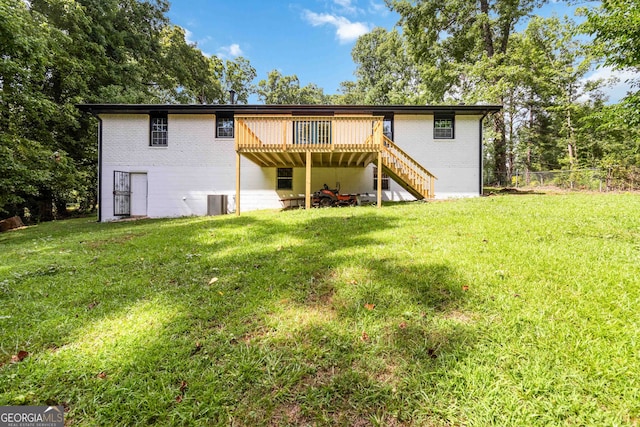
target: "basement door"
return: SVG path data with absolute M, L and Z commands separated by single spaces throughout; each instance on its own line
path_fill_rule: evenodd
M 147 174 L 145 173 L 130 173 L 130 187 L 131 209 L 130 216 L 147 216 L 147 201 L 148 197 Z
M 113 194 L 114 216 L 130 216 L 130 175 L 128 172 L 120 171 L 114 171 L 114 187 Z

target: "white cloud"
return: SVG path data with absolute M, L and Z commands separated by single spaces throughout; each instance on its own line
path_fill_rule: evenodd
M 358 12 L 358 10 L 356 6 L 352 4 L 352 0 L 333 0 L 336 5 L 340 7 L 343 12 L 351 14 L 354 14 Z
M 183 28 L 185 35 L 185 41 L 189 44 L 196 44 L 196 41 L 193 40 L 193 33 L 189 30 L 188 29 L 183 27 Z
M 237 57 L 243 55 L 243 52 L 239 45 L 240 44 L 235 43 L 228 46 L 224 46 L 220 48 L 220 56 L 225 57 Z
M 628 92 L 633 90 L 631 82 L 640 79 L 640 73 L 632 70 L 615 70 L 610 67 L 600 67 L 587 77 L 584 79 L 586 82 L 590 81 L 605 80 L 606 87 L 603 88 L 603 92 L 609 97 L 609 103 L 618 103 Z
M 304 18 L 313 26 L 330 25 L 336 27 L 336 35 L 341 43 L 348 43 L 356 40 L 360 36 L 367 33 L 371 30 L 367 24 L 360 22 L 352 22 L 345 17 L 322 13 L 319 14 L 305 9 L 304 14 Z
M 195 45 L 200 48 L 202 45 L 206 44 L 213 39 L 211 36 L 206 36 L 203 38 L 196 40 L 194 39 L 194 35 L 192 31 L 191 31 L 185 27 L 181 27 L 184 32 L 185 36 L 185 42 L 191 45 Z
M 380 16 L 386 17 L 390 12 L 386 5 L 383 3 L 379 3 L 373 0 L 370 0 L 369 5 L 369 13 Z
M 233 44 L 229 46 L 229 51 L 230 55 L 235 56 L 239 56 L 243 54 L 243 53 L 239 45 L 237 44 Z

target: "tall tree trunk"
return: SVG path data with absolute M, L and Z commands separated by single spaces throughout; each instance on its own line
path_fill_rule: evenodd
M 56 198 L 54 201 L 55 208 L 55 219 L 65 218 L 68 214 L 68 213 L 65 200 L 60 200 Z
M 502 111 L 494 115 L 494 129 L 497 136 L 494 140 L 493 148 L 494 164 L 494 173 L 500 185 L 506 185 L 507 181 L 507 169 L 506 165 L 507 161 L 506 138 L 506 133 L 504 117 L 504 113 Z
M 526 184 L 529 185 L 531 181 L 530 182 L 531 159 L 532 140 L 533 134 L 534 119 L 533 110 L 533 101 L 530 97 L 529 106 L 529 125 L 528 123 L 529 131 L 527 136 L 526 155 L 525 167 L 526 179 Z
M 54 219 L 53 210 L 53 195 L 49 190 L 45 190 L 41 192 L 41 196 L 38 201 L 38 221 L 51 221 Z
M 493 57 L 494 53 L 493 36 L 491 29 L 491 25 L 489 19 L 489 4 L 488 0 L 480 0 L 480 10 L 483 16 L 482 19 L 484 20 L 482 26 L 482 34 L 484 42 L 484 48 L 489 58 Z
M 567 110 L 567 122 L 568 142 L 567 147 L 570 166 L 571 170 L 575 168 L 577 160 L 577 154 L 575 136 L 575 130 L 572 124 L 572 119 L 570 107 Z
M 515 111 L 514 98 L 512 93 L 510 97 L 509 119 L 508 124 L 508 139 L 506 139 L 507 163 L 507 175 L 506 179 L 509 184 L 511 183 L 511 179 L 514 173 L 515 167 L 515 157 L 514 138 L 515 140 L 514 131 L 514 123 Z

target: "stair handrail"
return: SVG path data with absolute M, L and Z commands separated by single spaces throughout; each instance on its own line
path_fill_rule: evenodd
M 236 119 L 237 124 L 242 127 L 242 136 L 238 135 L 236 139 L 236 151 L 240 145 L 246 145 L 246 142 L 244 141 L 241 143 L 240 139 L 245 139 L 247 134 L 250 141 L 248 145 L 254 145 L 259 146 L 264 145 L 262 141 L 254 132 L 245 121 L 241 119 Z
M 399 147 L 390 139 L 386 135 L 383 138 L 383 146 L 382 155 L 388 158 L 388 163 L 386 167 L 395 174 L 402 178 L 406 183 L 424 197 L 430 198 L 434 198 L 433 189 L 433 180 L 438 178 L 425 168 Z M 395 164 L 398 161 L 400 165 Z
M 405 158 L 418 169 L 426 175 L 435 179 L 439 179 L 435 175 L 422 166 L 422 165 L 405 152 L 390 139 L 386 136 L 387 135 L 383 136 L 384 142 L 384 148 L 392 154 L 399 158 L 403 157 Z M 393 151 L 389 150 L 389 146 L 395 151 L 397 151 L 400 155 L 393 153 Z

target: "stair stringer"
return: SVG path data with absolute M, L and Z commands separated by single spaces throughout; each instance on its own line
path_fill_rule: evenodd
M 383 143 L 383 147 L 381 152 L 383 171 L 418 200 L 425 199 L 432 199 L 435 197 L 434 192 L 434 182 L 437 177 L 430 172 L 395 144 L 388 138 L 384 136 Z

